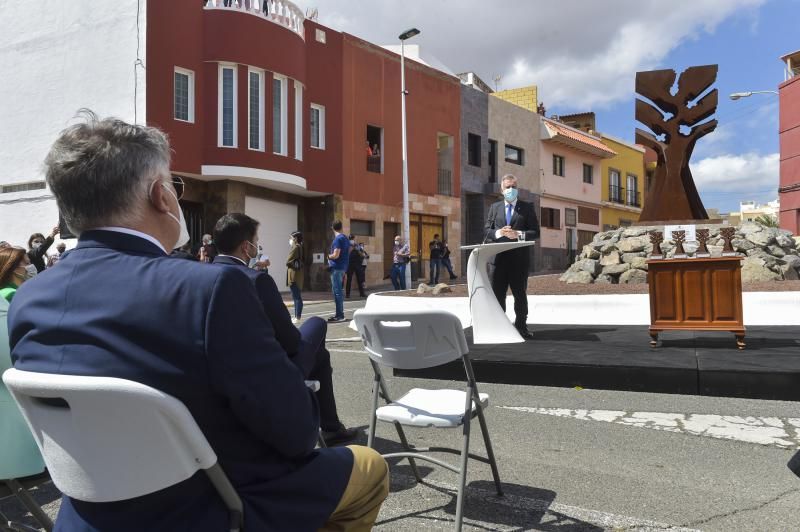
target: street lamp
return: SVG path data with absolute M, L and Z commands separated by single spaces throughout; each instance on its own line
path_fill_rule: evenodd
M 766 94 L 766 93 L 778 95 L 779 94 L 777 91 L 769 90 L 765 90 L 763 91 L 755 91 L 739 92 L 733 93 L 729 96 L 731 100 L 738 100 L 742 98 L 746 98 L 751 96 L 754 94 Z
M 419 34 L 421 31 L 415 28 L 410 28 L 398 36 L 401 42 L 401 96 L 402 130 L 402 159 L 403 181 L 403 232 L 405 243 L 410 247 L 411 242 L 410 235 L 410 217 L 409 208 L 408 185 L 407 140 L 406 115 L 406 99 L 407 93 L 405 85 L 404 50 L 404 42 L 409 39 Z M 405 284 L 407 288 L 411 288 L 411 275 L 410 266 L 405 271 Z

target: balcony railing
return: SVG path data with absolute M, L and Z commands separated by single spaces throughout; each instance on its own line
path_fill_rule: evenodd
M 222 9 L 239 11 L 258 16 L 292 31 L 305 40 L 303 11 L 288 0 L 205 0 L 204 5 L 205 9 Z
M 367 171 L 371 172 L 380 173 L 382 172 L 381 163 L 381 155 L 367 155 Z
M 441 195 L 452 195 L 452 171 L 449 169 L 438 168 L 437 185 L 437 193 Z
M 635 189 L 629 189 L 627 190 L 622 187 L 614 185 L 609 185 L 608 201 L 615 203 L 636 207 L 641 207 L 641 203 L 640 199 L 641 193 Z

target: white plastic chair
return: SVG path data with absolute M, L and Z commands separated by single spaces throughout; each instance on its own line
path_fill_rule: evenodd
M 363 309 L 355 312 L 354 320 L 374 371 L 373 402 L 367 446 L 373 446 L 377 420 L 393 423 L 397 430 L 404 452 L 384 454 L 385 458 L 407 458 L 417 481 L 421 481 L 414 459 L 429 461 L 459 474 L 458 492 L 456 510 L 456 530 L 461 530 L 463 515 L 463 503 L 468 457 L 490 465 L 498 496 L 503 495 L 498 471 L 483 410 L 488 406 L 489 395 L 479 393 L 468 354 L 468 347 L 460 321 L 454 314 L 439 310 L 423 310 L 388 312 L 373 312 Z M 466 390 L 434 390 L 414 388 L 399 399 L 391 401 L 379 365 L 402 369 L 423 369 L 442 365 L 461 358 L 466 376 Z M 461 450 L 442 447 L 414 447 L 409 445 L 403 430 L 402 425 L 418 427 L 449 428 L 463 427 L 463 437 Z M 478 417 L 488 457 L 469 453 L 471 418 Z M 424 454 L 431 452 L 443 452 L 461 455 L 459 467 Z M 380 396 L 388 404 L 378 408 Z
M 205 471 L 230 512 L 230 531 L 240 531 L 243 521 L 243 506 L 241 500 L 217 461 L 217 457 L 185 405 L 173 397 L 143 384 L 118 378 L 59 375 L 21 371 L 12 368 L 3 373 L 3 380 L 20 407 L 41 451 L 54 483 L 67 496 L 82 501 L 98 503 L 125 500 L 152 493 L 184 481 L 201 469 Z

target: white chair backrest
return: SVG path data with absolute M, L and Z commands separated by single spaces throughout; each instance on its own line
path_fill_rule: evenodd
M 380 364 L 399 369 L 420 369 L 438 366 L 457 359 L 469 352 L 461 323 L 457 316 L 449 312 L 440 310 L 424 310 L 387 312 L 362 309 L 355 312 L 354 320 L 365 347 L 371 359 Z
M 70 497 L 86 502 L 106 502 L 128 499 L 152 493 L 183 481 L 202 469 L 207 469 L 217 462 L 216 456 L 185 405 L 173 397 L 143 384 L 116 378 L 58 375 L 20 371 L 12 368 L 3 373 L 3 380 L 19 405 L 34 435 L 56 487 Z

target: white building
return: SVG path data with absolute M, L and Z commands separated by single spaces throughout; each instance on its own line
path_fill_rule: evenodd
M 23 247 L 33 232 L 48 233 L 58 222 L 58 210 L 53 196 L 44 182 L 43 160 L 59 132 L 68 126 L 80 108 L 90 107 L 101 116 L 115 116 L 127 121 L 143 123 L 145 115 L 144 62 L 145 12 L 147 3 L 135 0 L 118 0 L 114 2 L 67 2 L 49 0 L 45 2 L 4 2 L 0 19 L 0 71 L 5 73 L 0 79 L 0 169 L 0 239 Z

